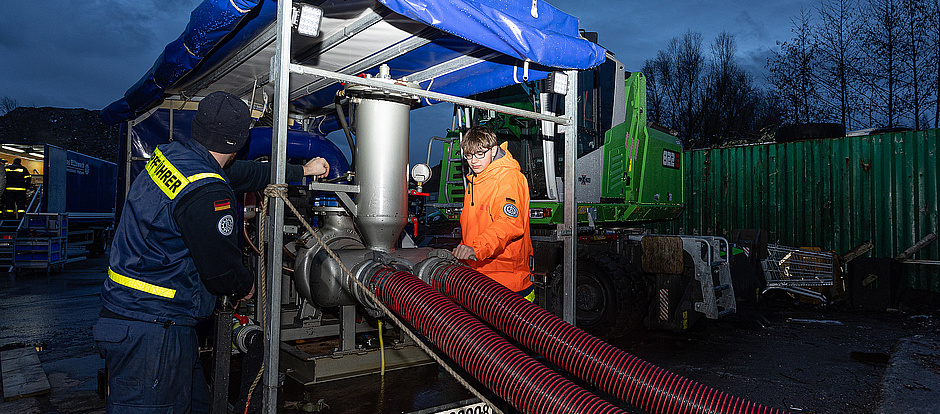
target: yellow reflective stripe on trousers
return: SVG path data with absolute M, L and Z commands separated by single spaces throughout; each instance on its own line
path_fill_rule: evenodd
M 175 297 L 176 290 L 158 286 L 145 282 L 122 275 L 116 273 L 109 268 L 108 270 L 109 278 L 116 283 L 130 288 L 166 298 L 171 299 Z
M 212 173 L 200 173 L 186 177 L 171 163 L 165 157 L 158 147 L 145 167 L 148 174 L 154 182 L 170 199 L 174 199 L 189 184 L 194 181 L 206 178 L 216 178 L 223 180 L 220 174 Z
M 12 187 L 7 187 L 6 190 L 18 190 L 25 191 L 28 189 L 24 188 Z

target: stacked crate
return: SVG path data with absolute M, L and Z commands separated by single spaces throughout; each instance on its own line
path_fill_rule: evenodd
M 24 225 L 20 230 L 15 240 L 14 253 L 14 270 L 29 269 L 43 269 L 48 270 L 62 266 L 67 261 L 67 254 L 68 218 L 67 214 L 53 213 L 27 213 Z

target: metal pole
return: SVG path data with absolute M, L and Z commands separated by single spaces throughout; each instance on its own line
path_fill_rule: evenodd
M 574 326 L 576 321 L 575 306 L 575 289 L 577 265 L 577 206 L 575 194 L 577 150 L 578 84 L 578 72 L 574 70 L 564 72 L 568 75 L 568 90 L 565 96 L 565 116 L 571 121 L 563 127 L 565 140 L 564 191 L 564 222 L 560 234 L 564 241 L 563 319 Z
M 265 347 L 263 383 L 264 387 L 263 412 L 270 414 L 277 414 L 277 393 L 279 370 L 281 288 L 282 282 L 281 271 L 283 239 L 279 231 L 283 226 L 285 205 L 281 199 L 273 198 L 269 209 L 270 217 L 267 228 L 272 230 L 262 237 L 269 237 L 266 265 L 267 292 L 264 320 L 264 343 Z M 284 183 L 286 176 L 286 154 L 288 111 L 291 20 L 292 0 L 279 0 L 277 6 L 277 18 L 276 49 L 271 73 L 275 81 L 274 132 L 270 162 L 272 183 Z
M 134 120 L 128 120 L 125 125 L 126 125 L 125 159 L 125 185 L 122 199 L 126 201 L 126 196 L 130 188 L 132 177 L 131 169 L 133 160 L 132 158 L 133 154 L 132 148 Z
M 459 97 L 397 84 L 372 78 L 364 78 L 296 64 L 291 64 L 291 72 L 301 74 L 318 76 L 342 82 L 366 86 L 382 90 L 386 90 L 418 97 L 431 99 L 443 102 L 447 102 L 462 106 L 490 110 L 511 115 L 515 115 L 533 119 L 553 122 L 562 124 L 566 124 L 568 120 L 562 117 L 552 116 L 536 112 Z M 468 117 L 467 123 L 471 122 Z
M 210 414 L 229 414 L 229 403 L 228 398 L 229 394 L 230 370 L 232 351 L 233 310 L 223 304 L 223 309 L 217 312 L 215 324 L 215 341 L 213 353 L 212 384 L 211 390 L 212 394 L 210 402 Z

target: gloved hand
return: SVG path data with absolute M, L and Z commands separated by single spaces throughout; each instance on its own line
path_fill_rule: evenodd
M 471 260 L 475 261 L 478 260 L 472 247 L 460 244 L 451 252 L 455 257 L 460 260 Z

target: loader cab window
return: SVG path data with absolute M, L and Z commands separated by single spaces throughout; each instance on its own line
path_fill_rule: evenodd
M 603 135 L 599 133 L 599 115 L 598 110 L 599 106 L 595 75 L 596 71 L 590 71 L 581 72 L 578 77 L 578 114 L 577 118 L 578 122 L 578 149 L 577 153 L 579 158 L 599 148 L 603 143 Z
M 580 158 L 589 153 L 600 148 L 603 144 L 605 131 L 601 106 L 601 95 L 598 90 L 598 69 L 580 72 L 578 78 L 578 100 L 577 129 L 578 133 L 577 142 L 577 157 Z M 555 173 L 557 177 L 564 177 L 564 151 L 565 139 L 563 134 L 556 134 L 555 139 Z M 564 108 L 564 96 L 555 96 L 553 104 L 558 108 Z
M 509 153 L 520 163 L 521 172 L 528 178 L 530 194 L 531 199 L 544 199 L 547 195 L 544 167 L 544 155 L 539 127 L 539 121 L 528 118 L 515 116 L 482 110 L 474 110 L 474 125 L 484 125 L 492 129 L 496 134 L 498 143 L 508 142 Z

